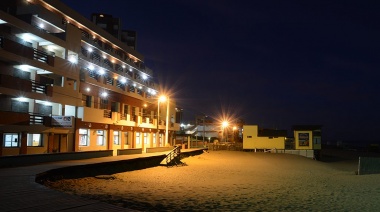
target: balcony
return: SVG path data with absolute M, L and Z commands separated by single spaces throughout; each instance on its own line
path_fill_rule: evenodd
M 0 120 L 0 124 L 3 125 L 39 125 L 50 126 L 51 124 L 51 117 L 40 114 L 30 113 L 25 113 L 9 111 L 0 111 L 0 116 L 2 117 Z
M 46 63 L 47 65 L 54 66 L 54 56 L 48 54 L 47 52 L 26 46 L 12 40 L 8 39 L 9 38 L 0 37 L 0 48 L 4 49 L 4 50 L 20 56 L 22 56 L 29 59 L 36 60 L 43 63 Z
M 53 87 L 49 85 L 44 85 L 39 83 L 35 81 L 22 79 L 8 75 L 6 75 L 0 74 L 0 87 L 1 87 L 27 92 L 32 92 L 44 94 L 48 96 L 52 96 L 53 92 Z

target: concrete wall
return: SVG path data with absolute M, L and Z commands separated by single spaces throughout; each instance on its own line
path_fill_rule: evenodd
M 379 174 L 380 172 L 380 158 L 361 157 L 359 157 L 359 158 L 358 171 L 358 175 L 371 174 Z
M 161 162 L 167 156 L 164 154 L 155 156 L 147 157 L 143 157 L 132 159 L 113 161 L 101 163 L 90 164 L 74 166 L 67 167 L 50 170 L 46 172 L 38 174 L 36 177 L 36 182 L 41 183 L 47 180 L 52 181 L 59 179 L 68 179 L 85 177 L 89 177 L 99 175 L 109 175 L 117 173 L 135 170 L 158 166 Z
M 111 156 L 112 156 L 112 150 L 108 150 L 104 151 L 94 151 L 78 152 L 60 153 L 44 154 L 22 155 L 12 156 L 8 156 L 0 157 L 0 168 L 7 167 L 24 166 L 41 163 L 50 162 L 69 160 L 75 160 L 104 157 Z
M 172 147 L 155 147 L 151 148 L 146 148 L 146 153 L 162 152 L 166 151 L 170 151 L 174 148 Z
M 138 154 L 142 154 L 142 148 L 137 148 L 133 149 L 118 149 L 117 151 L 117 155 L 125 155 Z

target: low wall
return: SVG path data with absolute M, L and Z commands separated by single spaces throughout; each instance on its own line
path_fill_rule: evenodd
M 159 152 L 170 151 L 175 147 L 154 147 L 152 148 L 146 148 L 146 153 L 152 153 Z
M 181 151 L 182 158 L 183 157 L 188 157 L 202 154 L 203 153 L 205 152 L 203 151 L 208 151 L 208 149 L 206 148 L 201 148 L 199 149 L 193 150 Z
M 142 154 L 142 148 L 137 148 L 133 149 L 118 149 L 117 151 L 117 155 L 125 155 L 138 154 Z
M 70 179 L 86 177 L 91 177 L 99 175 L 111 175 L 117 173 L 135 170 L 158 166 L 161 162 L 167 156 L 164 154 L 162 155 L 152 156 L 148 157 L 144 157 L 114 161 L 105 162 L 101 163 L 89 164 L 75 166 L 71 166 L 62 168 L 54 169 L 38 174 L 35 179 L 37 183 L 42 183 L 46 181 L 51 181 L 63 179 Z
M 36 154 L 22 155 L 8 156 L 4 156 L 0 157 L 0 168 L 11 167 L 23 166 L 32 165 L 40 163 L 53 162 L 58 161 L 73 160 L 77 160 L 95 158 L 113 156 L 113 150 L 101 150 L 99 151 L 90 151 L 76 152 L 56 153 Z
M 359 157 L 358 171 L 358 175 L 371 174 L 379 174 L 380 172 L 380 158 L 363 157 Z
M 302 156 L 313 159 L 315 156 L 314 150 L 281 150 L 283 151 L 282 153 L 293 154 Z M 278 152 L 280 153 L 282 152 Z

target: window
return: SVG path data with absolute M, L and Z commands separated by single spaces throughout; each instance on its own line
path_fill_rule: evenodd
M 144 133 L 144 144 L 147 144 L 148 142 L 148 133 Z
M 104 131 L 102 130 L 97 130 L 97 145 L 99 146 L 103 146 L 105 145 L 104 138 Z
M 41 137 L 42 138 L 41 134 L 27 134 L 27 146 L 35 147 L 39 147 L 42 146 L 42 141 Z
M 120 142 L 119 137 L 120 139 L 119 133 L 120 135 L 119 131 L 114 131 L 114 136 L 113 137 L 115 146 L 116 145 L 120 145 Z
M 247 138 L 252 138 L 252 136 L 247 136 Z
M 19 135 L 16 133 L 4 133 L 4 146 L 7 147 L 19 147 Z
M 100 109 L 108 109 L 108 100 L 106 99 L 100 99 Z
M 79 129 L 79 146 L 89 146 L 89 141 L 88 130 L 86 129 Z
M 309 146 L 309 140 L 310 136 L 309 138 L 309 133 L 298 133 L 299 142 L 299 146 Z
M 91 107 L 92 100 L 92 96 L 87 95 L 83 94 L 82 95 L 82 105 L 87 107 Z
M 159 134 L 159 146 L 162 146 L 162 134 Z
M 128 132 L 124 132 L 124 145 L 129 145 L 128 136 Z
M 153 144 L 157 143 L 156 142 L 156 133 L 153 133 Z
M 15 112 L 28 113 L 29 108 L 29 104 L 28 102 L 24 102 L 16 101 L 12 100 L 11 105 L 11 111 Z
M 140 136 L 140 132 L 136 132 L 136 144 L 140 144 L 141 143 Z

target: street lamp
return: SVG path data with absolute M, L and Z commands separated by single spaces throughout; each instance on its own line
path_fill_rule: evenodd
M 167 102 L 166 120 L 166 126 L 165 130 L 166 128 L 165 137 L 165 147 L 168 143 L 168 130 L 169 114 L 169 97 L 163 95 L 158 98 L 158 109 L 157 120 L 158 118 L 157 125 L 157 133 L 159 137 L 159 131 L 160 115 L 159 111 L 160 105 L 159 107 L 160 102 Z
M 223 137 L 225 137 L 225 142 L 227 142 L 227 136 L 225 136 L 225 130 L 229 124 L 227 121 L 223 121 L 222 123 L 223 133 Z

